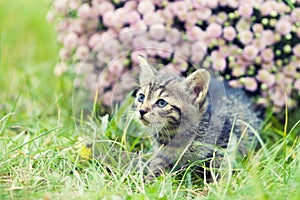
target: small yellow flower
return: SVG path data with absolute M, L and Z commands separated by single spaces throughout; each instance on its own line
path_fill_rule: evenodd
M 86 159 L 90 159 L 92 156 L 92 143 L 88 138 L 84 137 L 78 137 L 76 144 L 75 143 L 75 148 L 76 148 L 78 153 L 81 158 Z

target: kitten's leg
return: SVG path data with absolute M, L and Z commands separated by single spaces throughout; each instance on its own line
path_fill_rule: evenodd
M 194 139 L 195 138 L 191 137 L 188 139 L 182 136 L 178 137 L 175 137 L 170 143 L 165 146 L 162 147 L 150 161 L 149 168 L 150 168 L 150 172 L 148 173 L 147 177 L 156 177 L 162 175 L 164 172 L 166 167 L 177 162 L 178 160 L 178 165 L 177 167 L 183 166 L 185 164 L 183 159 L 181 159 L 191 145 Z

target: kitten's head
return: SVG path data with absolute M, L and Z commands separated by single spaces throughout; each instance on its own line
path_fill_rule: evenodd
M 162 74 L 149 65 L 145 59 L 141 57 L 139 57 L 141 71 L 140 72 L 139 81 L 140 87 L 136 94 L 135 104 L 136 108 L 136 115 L 141 121 L 145 125 L 156 130 L 157 131 L 162 129 L 167 130 L 175 130 L 182 125 L 187 127 L 187 124 L 191 124 L 198 123 L 201 118 L 204 111 L 206 110 L 207 104 L 205 100 L 209 88 L 210 76 L 206 70 L 200 69 L 191 74 L 186 79 L 172 74 Z

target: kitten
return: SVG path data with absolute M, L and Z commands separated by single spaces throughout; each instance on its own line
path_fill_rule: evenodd
M 158 151 L 149 162 L 150 171 L 148 177 L 158 176 L 164 173 L 165 169 L 176 164 L 176 168 L 180 168 L 190 163 L 201 160 L 213 160 L 216 167 L 219 167 L 224 156 L 221 150 L 228 148 L 229 141 L 235 141 L 236 146 L 238 144 L 238 151 L 245 155 L 249 146 L 253 139 L 253 134 L 246 128 L 248 123 L 257 131 L 261 121 L 255 112 L 250 109 L 251 103 L 248 97 L 240 90 L 228 88 L 224 89 L 224 85 L 220 81 L 213 77 L 204 69 L 199 69 L 194 72 L 185 78 L 171 74 L 162 74 L 148 64 L 144 58 L 139 57 L 141 71 L 139 78 L 139 87 L 135 99 L 136 115 L 145 126 L 149 127 L 160 146 Z M 247 121 L 244 124 L 242 120 Z M 240 139 L 243 134 L 243 140 Z

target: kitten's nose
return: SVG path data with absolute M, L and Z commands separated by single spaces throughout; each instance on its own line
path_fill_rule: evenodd
M 147 112 L 147 111 L 141 109 L 140 111 L 139 109 L 139 112 L 142 118 Z

